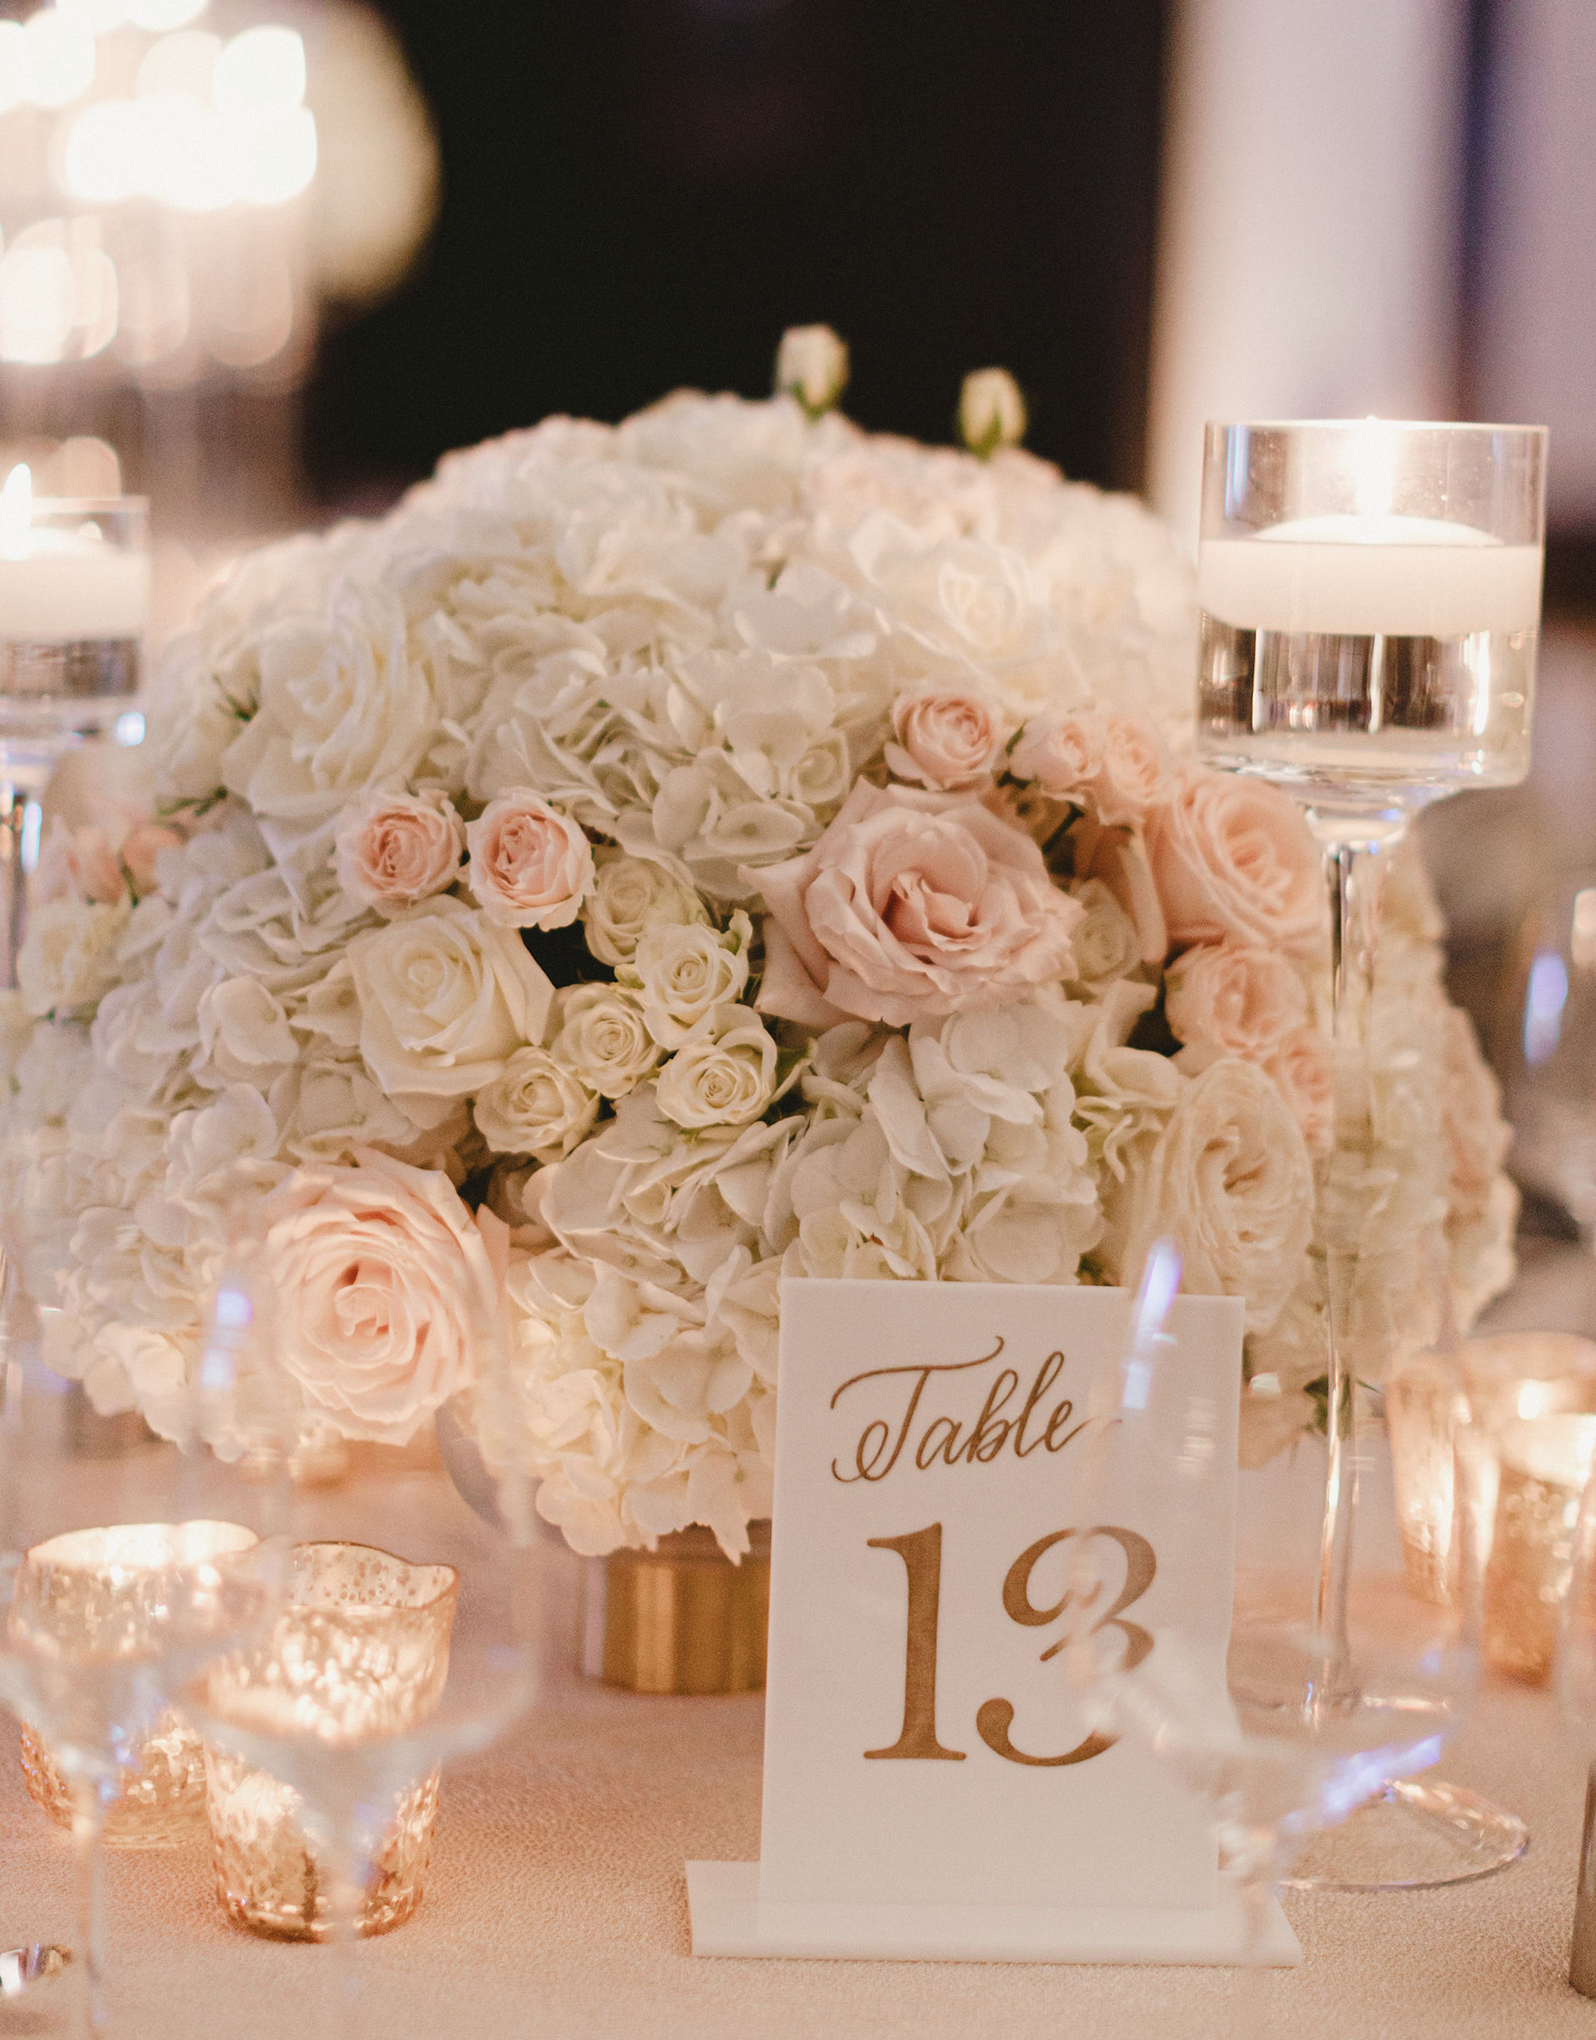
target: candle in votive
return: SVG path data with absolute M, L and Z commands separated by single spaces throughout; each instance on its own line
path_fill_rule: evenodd
M 1596 1454 L 1596 1414 L 1560 1413 L 1510 1421 L 1502 1427 L 1494 1538 L 1485 1576 L 1485 1647 L 1489 1663 L 1532 1684 L 1548 1678 L 1555 1653 L 1559 1610 L 1571 1574 L 1574 1533 L 1580 1499 Z
M 1449 1599 L 1454 1527 L 1454 1438 L 1460 1409 L 1467 1402 L 1488 1447 L 1473 1467 L 1479 1490 L 1472 1498 L 1482 1565 L 1488 1561 L 1496 1513 L 1499 1444 L 1503 1427 L 1513 1420 L 1563 1412 L 1596 1411 L 1596 1342 L 1575 1335 L 1519 1331 L 1465 1340 L 1457 1369 L 1425 1354 L 1411 1361 L 1387 1385 L 1385 1401 L 1400 1527 L 1410 1588 L 1421 1597 L 1443 1604 Z
M 103 502 L 33 499 L 28 467 L 17 466 L 0 491 L 0 736 L 35 739 L 85 734 L 106 726 L 137 697 L 142 645 L 149 607 L 150 577 L 146 508 L 141 498 L 115 498 Z
M 1275 523 L 1249 538 L 1205 540 L 1201 548 L 1199 590 L 1203 610 L 1230 626 L 1251 631 L 1454 639 L 1485 631 L 1513 633 L 1538 629 L 1543 555 L 1540 546 L 1505 544 L 1474 527 L 1442 519 L 1343 513 Z
M 289 1602 L 268 1642 L 214 1666 L 203 1681 L 209 1814 L 218 1899 L 230 1921 L 269 1937 L 322 1940 L 328 1934 L 334 1906 L 320 1855 L 305 1829 L 303 1799 L 290 1780 L 323 1770 L 330 1755 L 357 1777 L 361 1742 L 400 1738 L 435 1706 L 446 1677 L 459 1576 L 448 1566 L 415 1565 L 370 1547 L 326 1541 L 295 1546 Z M 358 1925 L 363 1936 L 385 1932 L 407 1920 L 420 1901 L 437 1804 L 439 1775 L 435 1768 L 394 1795 L 368 1878 Z
M 53 502 L 42 503 L 36 520 L 28 466 L 15 467 L 0 492 L 0 639 L 9 644 L 61 644 L 97 639 L 136 639 L 143 633 L 149 604 L 150 562 L 147 550 L 122 547 L 108 540 L 88 505 L 70 508 Z
M 259 1538 L 247 1527 L 222 1522 L 192 1521 L 188 1523 L 124 1525 L 69 1532 L 30 1548 L 18 1581 L 11 1621 L 68 1658 L 135 1658 L 156 1652 L 158 1630 L 173 1575 L 208 1560 L 253 1549 Z M 162 1847 L 190 1840 L 205 1821 L 205 1784 L 202 1746 L 193 1728 L 168 1709 L 138 1742 L 132 1763 L 123 1769 L 119 1794 L 107 1810 L 103 1832 L 106 1842 L 131 1847 Z M 29 1795 L 61 1826 L 71 1828 L 74 1787 L 42 1731 L 24 1722 L 21 1732 L 21 1764 Z
M 1367 420 L 1209 426 L 1198 564 L 1200 623 L 1199 735 L 1207 760 L 1305 787 L 1343 788 L 1347 778 L 1408 789 L 1516 783 L 1525 772 L 1540 607 L 1544 434 L 1538 430 Z

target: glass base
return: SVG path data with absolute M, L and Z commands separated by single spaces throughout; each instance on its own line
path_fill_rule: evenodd
M 1435 1778 L 1397 1781 L 1339 1825 L 1314 1837 L 1298 1858 L 1292 1875 L 1282 1880 L 1285 1888 L 1308 1891 L 1372 1892 L 1436 1888 L 1481 1878 L 1503 1869 L 1523 1855 L 1530 1842 L 1526 1822 L 1471 1791 Z

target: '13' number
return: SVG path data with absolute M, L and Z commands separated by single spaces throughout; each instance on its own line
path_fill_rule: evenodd
M 964 1760 L 966 1752 L 942 1746 L 936 1731 L 937 1642 L 940 1592 L 942 1524 L 936 1523 L 914 1533 L 868 1540 L 869 1546 L 898 1553 L 907 1574 L 907 1623 L 904 1715 L 900 1736 L 892 1746 L 864 1752 L 867 1759 Z M 1060 1530 L 1038 1539 L 1016 1558 L 1005 1577 L 1001 1594 L 1005 1611 L 1013 1621 L 1030 1628 L 1057 1621 L 1077 1600 L 1068 1586 L 1054 1606 L 1038 1608 L 1029 1596 L 1032 1570 L 1047 1551 L 1076 1535 L 1103 1536 L 1119 1544 L 1126 1558 L 1126 1579 L 1117 1600 L 1093 1623 L 1092 1634 L 1113 1626 L 1125 1637 L 1124 1670 L 1141 1663 L 1153 1649 L 1153 1638 L 1143 1626 L 1124 1619 L 1124 1611 L 1145 1594 L 1157 1569 L 1154 1551 L 1145 1538 L 1124 1528 L 1105 1526 L 1092 1531 Z M 1011 1701 L 995 1697 L 980 1705 L 975 1726 L 986 1746 L 1010 1762 L 1048 1768 L 1083 1762 L 1109 1749 L 1115 1739 L 1094 1732 L 1072 1749 L 1058 1755 L 1038 1756 L 1019 1749 L 1010 1738 L 1015 1711 Z M 1064 1647 L 1062 1638 L 1041 1654 L 1044 1662 Z M 1102 1589 L 1094 1587 L 1079 1603 L 1088 1608 Z

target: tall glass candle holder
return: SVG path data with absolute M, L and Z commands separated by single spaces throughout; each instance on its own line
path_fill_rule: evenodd
M 1329 1655 L 1308 1705 L 1355 1704 L 1346 1639 L 1354 1497 L 1353 1432 L 1357 1373 L 1383 1378 L 1394 1355 L 1370 1350 L 1377 1314 L 1359 1312 L 1360 1272 L 1382 1251 L 1377 1133 L 1366 1041 L 1381 884 L 1388 855 L 1424 804 L 1467 787 L 1514 785 L 1528 769 L 1543 556 L 1546 437 L 1544 428 L 1367 421 L 1212 424 L 1206 434 L 1200 550 L 1199 748 L 1211 764 L 1267 778 L 1298 796 L 1322 849 L 1330 912 L 1332 1006 L 1336 1071 L 1332 1152 L 1319 1184 L 1328 1294 L 1327 1466 L 1316 1626 Z M 1452 1794 L 1426 1807 L 1422 1787 L 1405 1787 L 1404 1802 L 1435 1830 L 1415 1839 L 1414 1862 L 1433 1855 L 1434 1833 L 1450 1833 Z M 1371 1886 L 1452 1881 L 1402 1864 L 1399 1844 Z M 1505 1862 L 1523 1848 L 1522 1824 L 1489 1808 Z M 1476 1876 L 1489 1863 L 1476 1835 L 1457 1875 Z
M 6 987 L 14 986 L 24 913 L 29 823 L 52 770 L 63 754 L 86 737 L 101 733 L 138 705 L 149 603 L 150 569 L 147 505 L 143 498 L 35 499 L 27 466 L 17 466 L 0 491 L 0 967 Z

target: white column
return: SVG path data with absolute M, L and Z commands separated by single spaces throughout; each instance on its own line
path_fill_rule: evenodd
M 1147 493 L 1183 539 L 1195 545 L 1202 427 L 1206 419 L 1350 416 L 1445 417 L 1454 409 L 1458 301 L 1457 259 L 1467 27 L 1464 0 L 1181 0 L 1174 13 L 1154 320 Z

